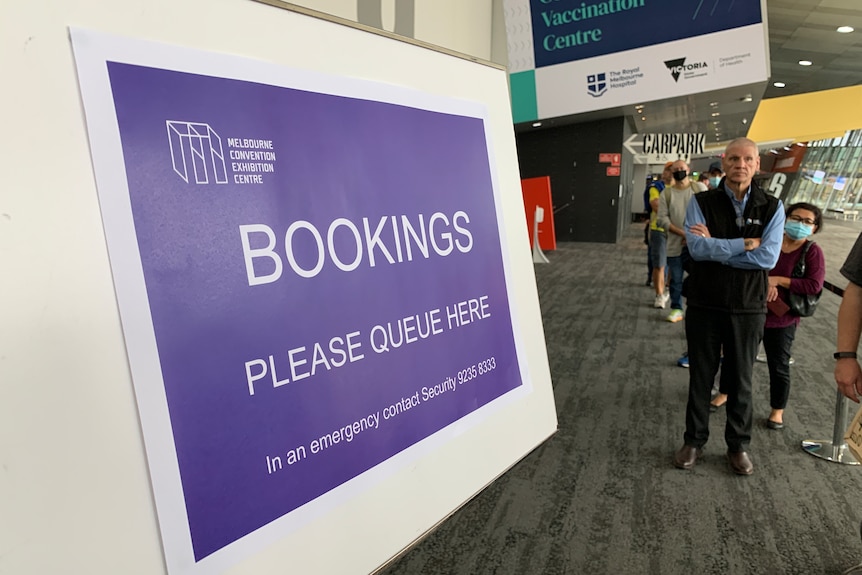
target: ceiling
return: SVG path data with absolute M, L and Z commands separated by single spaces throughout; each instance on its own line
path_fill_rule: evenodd
M 687 97 L 648 103 L 640 114 L 631 106 L 624 115 L 631 116 L 638 133 L 686 132 L 707 133 L 707 141 L 720 149 L 730 139 L 745 136 L 761 98 L 772 98 L 862 84 L 862 0 L 767 0 L 766 24 L 768 29 L 771 76 L 766 84 L 699 94 Z M 837 33 L 837 28 L 846 24 L 856 29 L 850 33 Z M 801 66 L 799 60 L 811 60 L 812 66 Z M 774 87 L 773 82 L 784 82 L 785 88 Z M 742 101 L 750 94 L 751 102 Z
M 630 106 L 580 115 L 575 118 L 555 118 L 551 123 L 543 121 L 544 127 L 622 115 L 630 119 L 634 133 L 706 133 L 709 153 L 723 148 L 727 141 L 745 135 L 762 98 L 772 98 L 862 84 L 862 0 L 767 0 L 766 24 L 768 28 L 771 76 L 768 82 L 646 103 L 641 108 Z M 836 28 L 847 25 L 856 29 L 848 34 L 837 33 Z M 812 61 L 810 66 L 799 66 L 799 60 Z M 773 87 L 773 82 L 784 82 L 784 88 Z M 517 129 L 530 129 L 528 124 Z
M 767 11 L 772 82 L 780 81 L 785 83 L 787 87 L 779 88 L 769 85 L 764 95 L 765 98 L 777 97 L 862 84 L 862 0 L 767 0 Z M 843 34 L 835 32 L 838 26 L 850 26 L 856 29 L 851 33 Z M 812 66 L 802 66 L 797 63 L 801 60 L 812 61 Z

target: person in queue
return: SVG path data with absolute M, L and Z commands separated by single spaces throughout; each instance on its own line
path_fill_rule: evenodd
M 862 329 L 862 234 L 860 234 L 840 270 L 841 274 L 849 281 L 843 295 L 838 314 L 837 331 L 837 351 L 833 354 L 836 360 L 834 376 L 838 389 L 842 394 L 858 404 L 862 393 L 862 370 L 857 358 L 857 351 Z
M 825 261 L 823 251 L 817 244 L 812 242 L 805 256 L 805 275 L 801 278 L 791 278 L 792 273 L 803 252 L 809 236 L 821 230 L 823 224 L 822 211 L 810 203 L 797 203 L 788 207 L 780 255 L 777 264 L 769 273 L 769 291 L 767 297 L 767 313 L 763 341 L 769 374 L 771 412 L 766 421 L 767 428 L 778 431 L 784 427 L 783 416 L 790 394 L 790 363 L 792 347 L 801 317 L 789 312 L 788 297 L 789 292 L 801 294 L 816 294 L 822 290 L 825 277 Z M 711 402 L 716 407 L 723 405 L 727 399 L 726 390 L 722 390 Z
M 733 473 L 750 476 L 754 468 L 748 452 L 751 439 L 752 415 L 752 374 L 754 361 L 764 328 L 768 287 L 768 271 L 776 265 L 781 248 L 785 219 L 780 200 L 762 191 L 752 180 L 761 166 L 757 144 L 748 138 L 736 138 L 727 145 L 722 162 L 726 175 L 715 189 L 697 194 L 689 204 L 685 220 L 686 242 L 691 258 L 689 273 L 685 287 L 688 309 L 684 320 L 690 365 L 684 445 L 674 453 L 673 463 L 678 469 L 692 469 L 709 437 L 710 396 L 723 349 L 722 369 L 728 386 L 727 417 L 725 429 L 728 462 Z
M 652 280 L 655 291 L 654 307 L 661 309 L 666 307 L 670 296 L 665 293 L 667 231 L 658 225 L 657 218 L 660 197 L 663 190 L 673 182 L 671 170 L 672 162 L 667 162 L 664 167 L 660 183 L 656 182 L 649 189 L 649 203 L 651 208 L 650 219 L 649 246 L 648 250 L 652 271 Z
M 836 361 L 834 372 L 834 376 L 839 392 L 858 404 L 862 395 L 862 369 L 857 358 L 857 351 L 862 329 L 862 234 L 860 234 L 840 270 L 841 274 L 849 281 L 843 295 L 838 314 L 837 329 L 837 351 L 833 354 Z M 853 575 L 862 574 L 862 563 L 843 571 L 844 575 Z M 859 532 L 862 533 L 862 525 Z
M 649 240 L 654 216 L 652 207 L 651 196 L 656 195 L 660 195 L 664 188 L 672 182 L 672 177 L 668 169 L 673 162 L 667 162 L 664 166 L 661 177 L 650 181 L 644 191 L 644 203 L 646 218 L 644 243 L 647 245 L 647 264 L 648 270 L 647 279 L 645 283 L 646 287 L 651 287 L 653 280 L 653 269 L 652 250 Z
M 717 188 L 721 180 L 724 175 L 721 162 L 719 161 L 710 164 L 707 174 L 708 175 L 708 179 L 707 183 L 708 189 L 713 189 Z
M 665 188 L 659 199 L 659 206 L 657 218 L 658 225 L 668 231 L 666 248 L 671 310 L 666 320 L 672 323 L 682 321 L 684 317 L 683 311 L 682 290 L 684 266 L 688 258 L 688 252 L 685 243 L 684 221 L 688 205 L 694 195 L 702 190 L 690 178 L 689 165 L 683 160 L 675 160 L 671 166 L 671 172 L 674 180 L 672 185 Z

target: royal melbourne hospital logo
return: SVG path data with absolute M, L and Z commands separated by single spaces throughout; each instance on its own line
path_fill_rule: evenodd
M 228 184 L 228 177 L 225 162 L 225 157 L 221 138 L 208 124 L 168 120 L 166 123 L 172 161 L 173 169 L 186 183 L 192 181 L 196 184 L 207 184 L 213 182 L 220 184 Z
M 608 90 L 608 84 L 606 78 L 606 73 L 600 73 L 598 74 L 592 74 L 587 76 L 587 90 L 590 95 L 596 97 L 600 97 Z

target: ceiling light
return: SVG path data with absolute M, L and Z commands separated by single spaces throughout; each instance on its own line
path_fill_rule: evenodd
M 751 102 L 753 98 L 752 97 L 749 93 L 741 98 L 740 99 L 741 102 Z
M 645 121 L 647 119 L 644 117 L 640 118 Z
M 812 61 L 806 60 L 802 60 L 798 61 L 798 64 L 802 66 L 810 66 L 812 65 Z
M 542 122 L 535 122 L 531 125 L 534 127 L 540 127 L 542 124 Z
M 717 102 L 710 102 L 709 106 L 715 107 L 719 105 L 719 103 Z
M 841 26 L 835 30 L 839 33 L 850 33 L 854 31 L 854 28 L 851 26 Z
M 742 121 L 743 124 L 747 124 L 748 121 L 747 118 L 743 118 Z
M 720 115 L 720 112 L 714 112 L 710 114 L 712 115 L 710 116 L 715 117 Z
M 774 81 L 773 86 L 779 88 L 783 88 L 787 85 L 783 82 L 775 82 Z

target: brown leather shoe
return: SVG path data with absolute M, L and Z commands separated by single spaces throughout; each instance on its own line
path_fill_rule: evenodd
M 701 450 L 693 446 L 688 445 L 684 445 L 675 453 L 673 461 L 674 466 L 680 469 L 689 470 L 694 467 L 697 459 L 701 455 Z
M 747 452 L 742 451 L 740 452 L 728 452 L 728 461 L 733 472 L 739 475 L 751 475 L 753 472 L 753 465 Z

